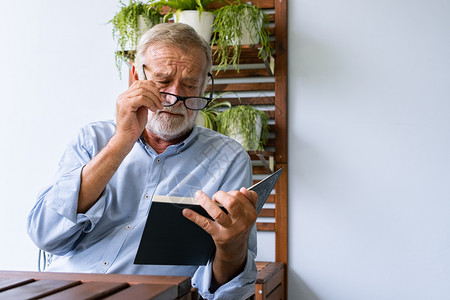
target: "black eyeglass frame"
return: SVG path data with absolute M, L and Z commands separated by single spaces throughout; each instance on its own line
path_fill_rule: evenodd
M 185 97 L 186 96 L 181 96 L 166 92 L 161 92 L 160 90 L 160 94 L 170 95 L 176 97 L 177 100 L 172 104 L 163 104 L 164 107 L 168 107 L 173 106 L 180 101 L 182 101 L 184 105 L 187 109 L 194 110 L 201 110 L 207 107 L 212 100 L 213 100 L 214 88 L 214 78 L 213 76 L 209 71 L 207 75 L 211 78 L 211 86 L 210 97 L 193 96 L 189 96 Z M 207 100 L 207 102 L 205 106 L 199 109 L 195 109 L 191 108 L 186 105 L 186 100 L 190 98 L 199 98 Z M 145 71 L 145 66 L 143 63 L 142 68 L 144 79 L 144 80 L 148 80 Z

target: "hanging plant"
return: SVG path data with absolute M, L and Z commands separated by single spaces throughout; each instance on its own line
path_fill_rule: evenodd
M 122 62 L 123 60 L 134 59 L 134 51 L 129 52 L 128 50 L 135 50 L 141 35 L 148 29 L 153 26 L 162 22 L 161 6 L 151 3 L 145 4 L 138 0 L 130 0 L 128 6 L 120 0 L 121 7 L 120 11 L 116 13 L 114 17 L 109 21 L 113 26 L 112 34 L 114 39 L 117 43 L 117 48 L 115 54 L 115 63 L 120 73 Z
M 247 150 L 262 150 L 269 136 L 268 123 L 268 118 L 265 112 L 258 110 L 251 106 L 247 105 L 240 105 L 231 108 L 219 114 L 217 118 L 218 130 L 221 133 L 230 137 L 234 137 L 237 135 L 242 135 L 242 145 Z M 258 117 L 260 119 L 262 127 L 259 130 L 256 125 Z
M 273 49 L 270 44 L 268 27 L 269 19 L 267 15 L 261 8 L 245 3 L 242 0 L 235 4 L 231 2 L 215 11 L 216 17 L 214 21 L 211 45 L 215 45 L 216 49 L 213 54 L 217 56 L 218 66 L 216 71 L 224 70 L 229 65 L 234 66 L 239 72 L 239 59 L 241 51 L 241 43 L 244 30 L 248 30 L 254 41 L 250 44 L 257 44 L 261 47 L 258 52 L 258 57 L 264 60 L 268 59 L 272 53 Z

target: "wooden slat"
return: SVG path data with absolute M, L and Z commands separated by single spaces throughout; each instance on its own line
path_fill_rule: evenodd
M 284 264 L 280 262 L 256 262 L 256 265 L 258 270 L 257 283 L 264 283 L 268 281 L 275 273 L 283 269 L 284 268 Z
M 258 57 L 258 51 L 259 53 L 258 45 L 243 45 L 240 47 L 241 53 L 240 51 L 239 63 L 242 64 L 259 64 L 264 63 L 264 60 Z M 214 47 L 213 45 L 213 64 L 216 65 L 219 63 L 217 59 L 217 55 L 214 54 L 215 45 Z M 229 57 L 232 57 L 233 53 L 233 49 L 232 47 L 230 53 Z M 276 47 L 274 42 L 269 43 L 271 44 L 272 48 Z
M 33 279 L 21 278 L 0 278 L 0 292 L 13 288 L 26 284 L 30 283 L 34 281 Z
M 132 285 L 139 283 L 158 284 L 169 284 L 178 286 L 178 295 L 180 296 L 189 293 L 191 288 L 191 279 L 187 276 L 149 276 L 143 275 L 121 274 L 109 274 L 106 277 L 105 274 L 85 273 L 71 273 L 49 272 L 33 272 L 11 271 L 0 271 L 0 277 L 21 278 L 46 279 L 78 280 L 81 278 L 85 281 L 96 281 L 119 282 L 126 282 Z
M 258 222 L 256 223 L 257 227 L 257 230 L 260 231 L 275 231 L 275 223 L 268 223 L 262 222 Z
M 271 194 L 273 195 L 269 195 L 268 200 L 267 198 L 266 203 L 275 203 L 275 195 Z
M 253 171 L 253 174 L 262 175 L 270 175 L 270 174 L 266 169 L 264 166 L 254 166 L 252 167 Z
M 280 286 L 281 286 L 283 273 L 283 269 L 281 269 L 277 271 L 273 271 L 270 276 L 265 283 L 264 287 L 265 289 L 265 294 L 269 296 L 274 290 Z
M 260 68 L 258 69 L 240 69 L 239 72 L 236 70 L 227 70 L 218 72 L 214 72 L 214 77 L 217 78 L 238 78 L 259 77 L 274 77 L 272 76 L 271 76 L 266 68 Z
M 271 208 L 263 208 L 258 215 L 258 217 L 275 217 L 275 209 Z
M 34 281 L 28 284 L 17 287 L 16 288 L 7 290 L 1 293 L 1 299 L 37 299 L 60 291 L 82 283 L 80 281 L 60 280 L 55 280 L 45 279 L 43 280 Z
M 178 295 L 177 289 L 176 285 L 152 284 L 136 284 L 109 297 L 105 298 L 109 300 L 138 299 L 142 299 L 143 295 L 145 295 L 145 299 L 177 299 Z
M 239 98 L 218 98 L 214 101 L 220 102 L 224 101 L 228 101 L 230 102 L 232 106 L 241 105 L 274 105 L 275 99 L 275 97 L 243 97 Z
M 276 140 L 272 138 L 269 138 L 266 143 L 265 147 L 275 147 L 276 145 Z
M 52 295 L 42 298 L 44 300 L 61 300 L 59 299 L 68 300 L 91 299 L 98 299 L 103 298 L 110 295 L 118 292 L 129 287 L 128 283 L 108 282 L 88 282 L 81 284 Z
M 254 57 L 241 57 L 239 60 L 240 64 L 258 64 L 263 63 L 265 62 L 261 59 L 256 57 L 256 56 Z
M 250 155 L 251 160 L 259 160 L 258 154 L 261 155 L 263 155 L 267 160 L 269 156 L 273 156 L 274 154 L 274 152 L 270 151 L 248 151 L 249 157 Z
M 278 285 L 277 287 L 268 294 L 266 300 L 277 300 L 284 299 L 283 296 L 284 291 L 283 288 L 284 288 L 283 285 Z
M 237 83 L 219 84 L 215 84 L 214 87 L 215 92 L 237 91 L 273 91 L 275 86 L 275 83 L 271 82 L 258 82 L 256 83 Z M 209 92 L 211 87 L 209 85 L 205 91 Z
M 274 119 L 276 115 L 276 112 L 273 110 L 265 110 L 264 112 L 266 113 L 269 119 Z

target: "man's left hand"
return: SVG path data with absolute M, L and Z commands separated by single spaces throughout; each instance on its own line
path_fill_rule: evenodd
M 216 245 L 216 251 L 213 263 L 213 271 L 215 283 L 219 286 L 227 282 L 240 273 L 243 269 L 246 262 L 249 236 L 257 217 L 256 207 L 257 199 L 257 194 L 242 187 L 239 191 L 231 191 L 229 192 L 219 191 L 213 195 L 212 200 L 204 193 L 201 191 L 196 192 L 196 197 L 199 204 L 206 210 L 213 220 L 204 217 L 191 210 L 187 209 L 183 210 L 184 216 L 191 220 L 211 235 Z M 227 213 L 218 205 L 222 205 L 228 213 Z

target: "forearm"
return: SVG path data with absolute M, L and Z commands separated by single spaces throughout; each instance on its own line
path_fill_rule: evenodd
M 218 289 L 222 285 L 228 282 L 242 272 L 246 264 L 247 256 L 248 243 L 246 242 L 242 244 L 237 244 L 233 246 L 237 249 L 223 250 L 217 248 L 214 258 L 212 266 L 213 275 L 210 290 L 212 292 Z M 237 253 L 231 256 L 226 253 Z
M 77 213 L 86 213 L 96 202 L 125 157 L 131 151 L 133 144 L 124 141 L 119 137 L 113 136 L 104 148 L 88 163 L 84 167 L 81 173 L 81 181 L 78 202 Z

